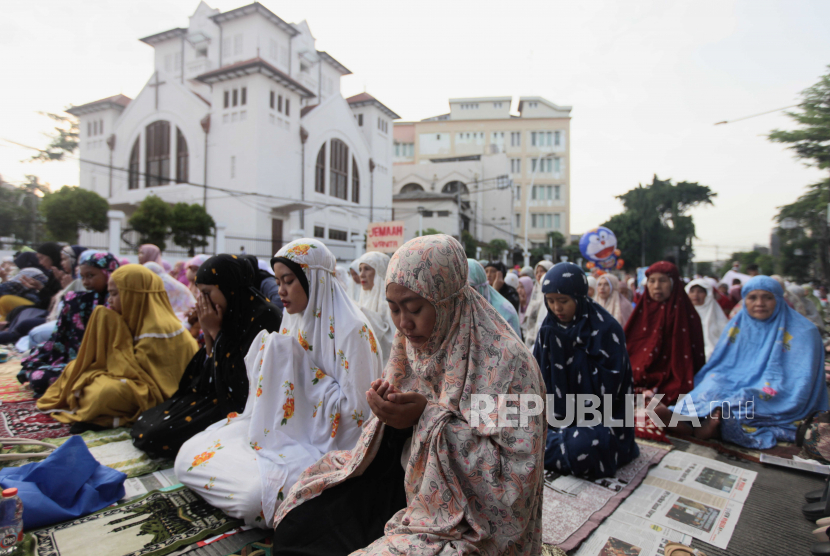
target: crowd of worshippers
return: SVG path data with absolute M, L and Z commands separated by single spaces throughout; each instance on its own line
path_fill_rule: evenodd
M 40 409 L 78 433 L 128 425 L 135 446 L 155 458 L 175 459 L 175 476 L 211 504 L 250 526 L 272 529 L 280 554 L 432 554 L 444 551 L 490 554 L 540 554 L 542 497 L 545 470 L 594 480 L 611 476 L 639 455 L 633 423 L 624 422 L 630 393 L 660 399 L 655 412 L 668 423 L 672 414 L 699 416 L 699 428 L 682 421 L 668 431 L 764 449 L 795 438 L 797 425 L 814 411 L 828 409 L 823 344 L 825 292 L 756 274 L 722 290 L 716 279 L 700 278 L 685 283 L 675 265 L 664 260 L 648 267 L 643 284 L 611 273 L 588 274 L 574 263 L 541 261 L 533 268 L 509 269 L 501 262 L 468 260 L 461 244 L 448 235 L 432 235 L 411 239 L 391 256 L 369 251 L 346 267 L 317 239 L 300 239 L 283 246 L 268 263 L 249 255 L 199 255 L 171 266 L 155 245 L 140 246 L 137 265 L 102 251 L 49 243 L 19 252 L 0 268 L 0 344 L 14 344 L 24 355 L 18 379 L 30 387 Z M 472 394 L 496 396 L 507 393 L 546 396 L 547 409 L 505 429 L 472 419 Z M 568 399 L 578 394 L 598 395 L 612 423 L 552 427 L 545 417 L 567 415 Z

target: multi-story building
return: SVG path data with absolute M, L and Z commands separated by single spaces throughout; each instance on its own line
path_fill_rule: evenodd
M 570 237 L 570 193 L 569 136 L 571 107 L 557 105 L 541 97 L 519 97 L 518 115 L 511 114 L 512 97 L 450 98 L 450 113 L 415 122 L 396 122 L 394 126 L 394 191 L 396 195 L 422 191 L 444 194 L 449 183 L 461 181 L 469 191 L 472 183 L 448 175 L 444 181 L 434 180 L 431 166 L 443 159 L 462 160 L 466 157 L 489 156 L 501 153 L 507 158 L 505 171 L 513 180 L 513 203 L 495 202 L 494 211 L 486 212 L 481 225 L 492 230 L 493 218 L 503 230 L 509 229 L 515 237 L 514 244 L 523 247 L 526 229 L 530 248 L 546 243 L 548 232 L 559 231 L 566 239 Z M 427 176 L 425 180 L 410 180 L 412 174 Z M 486 241 L 487 233 L 478 230 L 478 238 Z
M 287 23 L 258 2 L 222 13 L 201 1 L 186 28 L 174 28 L 139 40 L 154 48 L 155 71 L 135 100 L 119 95 L 68 109 L 80 122 L 80 185 L 107 198 L 111 207 L 130 215 L 148 194 L 170 202 L 203 203 L 216 222 L 221 225 L 234 252 L 242 245 L 250 254 L 271 255 L 294 236 L 314 236 L 325 241 L 339 259 L 353 259 L 356 247 L 351 238 L 363 238 L 369 221 L 391 219 L 392 191 L 392 121 L 399 116 L 366 92 L 346 100 L 340 93 L 340 78 L 352 72 L 328 53 L 317 50 L 307 22 Z

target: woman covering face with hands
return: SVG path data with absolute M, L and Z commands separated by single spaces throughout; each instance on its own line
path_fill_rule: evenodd
M 541 416 L 530 416 L 525 427 L 497 427 L 480 421 L 473 430 L 471 393 L 493 396 L 504 393 L 545 395 L 537 362 L 491 305 L 467 284 L 467 259 L 460 243 L 446 234 L 413 238 L 393 255 L 388 271 L 386 294 L 398 332 L 382 383 L 374 382 L 366 395 L 373 412 L 354 450 L 328 453 L 303 473 L 276 513 L 274 543 L 283 555 L 344 554 L 362 549 L 361 554 L 434 554 L 446 552 L 492 554 L 540 554 L 545 424 Z M 412 442 L 402 442 L 400 437 L 409 435 L 411 426 Z M 319 535 L 320 530 L 337 531 L 336 535 Z M 405 464 L 405 479 L 400 464 Z
M 185 370 L 176 393 L 166 402 L 144 413 L 131 430 L 135 446 L 157 457 L 173 457 L 185 441 L 232 412 L 241 412 L 245 407 L 249 384 L 244 358 L 253 340 L 262 330 L 279 331 L 281 316 L 279 310 L 268 302 L 256 288 L 257 266 L 255 257 L 221 254 L 206 260 L 194 278 L 198 294 L 196 308 L 206 345 L 193 357 Z

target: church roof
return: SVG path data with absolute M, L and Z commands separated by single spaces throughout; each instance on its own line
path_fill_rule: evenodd
M 254 3 L 222 13 L 212 16 L 211 19 L 218 24 L 235 19 L 256 13 L 263 16 L 267 20 L 285 32 L 291 37 L 293 37 L 301 33 L 291 25 L 280 18 L 257 1 Z
M 374 105 L 392 119 L 400 119 L 400 116 L 395 113 L 371 95 L 364 92 L 346 99 L 350 106 L 354 107 L 358 107 L 370 105 Z
M 267 77 L 306 98 L 316 97 L 314 93 L 286 74 L 262 59 L 258 57 L 252 59 L 239 62 L 205 73 L 196 77 L 197 80 L 207 84 L 211 84 L 225 81 L 248 75 L 259 73 Z
M 317 54 L 325 61 L 331 65 L 341 73 L 341 75 L 348 75 L 352 74 L 352 72 L 327 53 L 324 51 L 317 51 Z
M 152 46 L 167 40 L 187 35 L 187 29 L 183 28 L 176 28 L 165 31 L 139 39 L 140 41 Z
M 313 105 L 306 106 L 302 108 L 300 114 L 301 118 L 305 116 L 306 114 L 310 112 L 320 104 L 315 104 Z
M 108 109 L 113 108 L 122 110 L 133 100 L 123 94 L 119 94 L 113 96 L 70 108 L 64 111 L 73 115 L 78 116 Z

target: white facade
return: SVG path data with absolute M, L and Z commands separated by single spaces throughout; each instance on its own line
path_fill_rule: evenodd
M 317 235 L 328 244 L 339 259 L 351 259 L 355 253 L 351 237 L 363 237 L 371 218 L 377 222 L 391 218 L 392 174 L 392 121 L 399 117 L 367 93 L 345 100 L 340 93 L 340 78 L 351 72 L 327 53 L 317 51 L 307 22 L 290 25 L 257 3 L 222 13 L 201 2 L 186 29 L 173 29 L 141 40 L 155 48 L 155 71 L 134 101 L 120 95 L 69 109 L 80 121 L 80 149 L 81 165 L 80 185 L 107 198 L 112 208 L 131 214 L 146 196 L 153 193 L 168 202 L 203 203 L 218 224 L 226 226 L 227 243 L 232 253 L 245 244 L 247 252 L 266 257 L 295 237 Z M 384 132 L 358 123 L 358 112 L 367 122 L 385 120 Z M 169 183 L 157 185 L 159 175 Z M 325 152 L 318 166 L 320 148 Z

